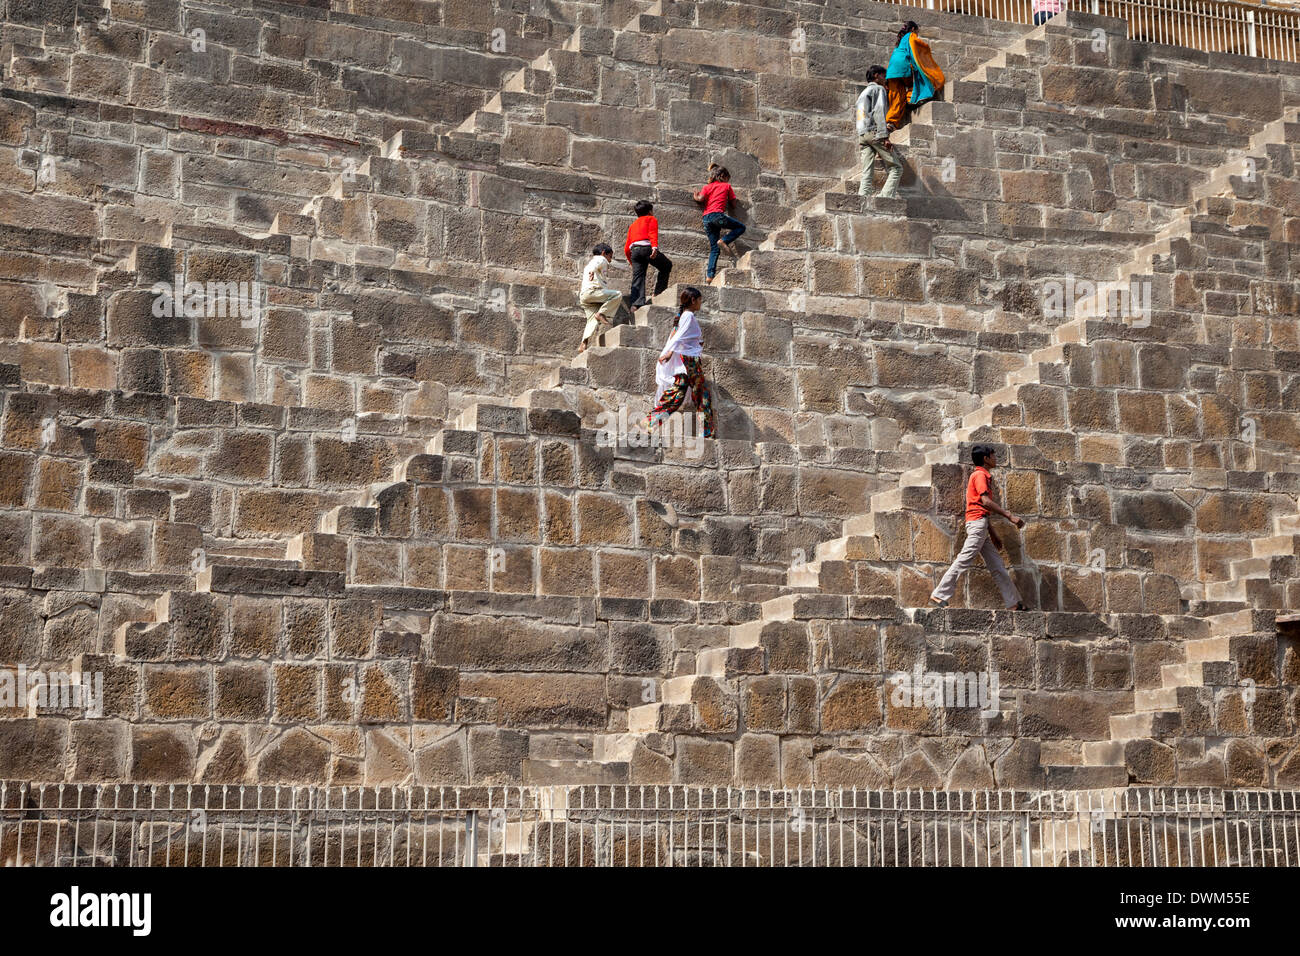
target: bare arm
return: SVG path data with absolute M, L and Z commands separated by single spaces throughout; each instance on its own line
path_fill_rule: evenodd
M 1022 527 L 1024 523 L 1023 519 L 1005 510 L 994 501 L 988 494 L 983 494 L 980 499 L 980 505 L 987 510 L 1004 518 L 1017 527 Z

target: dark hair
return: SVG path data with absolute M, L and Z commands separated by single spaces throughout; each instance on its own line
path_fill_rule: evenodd
M 899 42 L 909 33 L 919 31 L 918 23 L 908 20 L 903 26 L 898 33 L 897 38 Z
M 679 297 L 678 311 L 673 323 L 673 327 L 676 328 L 681 316 L 688 308 L 691 303 L 698 299 L 702 299 L 702 295 L 699 289 L 693 286 L 685 286 L 680 290 Z
M 594 247 L 593 252 L 594 255 L 612 255 L 613 251 L 612 247 L 605 243 L 599 243 Z
M 867 75 L 868 82 L 873 82 L 878 75 L 884 74 L 887 72 L 884 66 L 877 65 L 873 65 L 868 68 Z
M 639 217 L 650 215 L 654 208 L 652 203 L 646 200 L 640 200 L 635 203 L 634 208 L 635 214 Z
M 986 456 L 995 454 L 995 449 L 991 446 L 985 444 L 981 444 L 973 447 L 971 451 L 971 458 L 974 465 L 982 466 L 986 460 Z
M 715 165 L 710 168 L 709 181 L 710 183 L 721 180 L 730 182 L 730 174 L 726 167 L 719 165 Z

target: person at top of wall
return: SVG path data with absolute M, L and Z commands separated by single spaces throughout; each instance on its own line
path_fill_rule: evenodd
M 1034 26 L 1040 25 L 1057 14 L 1063 11 L 1065 7 L 1064 0 L 1033 0 L 1032 5 L 1033 16 L 1032 21 Z
M 887 93 L 880 82 L 886 79 L 884 66 L 874 65 L 868 69 L 868 85 L 861 92 L 856 102 L 856 127 L 861 159 L 860 196 L 871 196 L 872 177 L 875 158 L 879 157 L 888 170 L 886 181 L 879 195 L 883 198 L 894 198 L 902 173 L 902 163 L 889 140 L 886 116 Z
M 656 363 L 656 405 L 646 417 L 646 429 L 651 430 L 679 409 L 690 391 L 697 413 L 702 418 L 702 426 L 698 433 L 707 439 L 714 436 L 714 415 L 710 390 L 705 380 L 702 356 L 702 335 L 696 316 L 702 301 L 700 290 L 688 285 L 680 292 L 678 312 L 672 332 Z
M 944 74 L 935 61 L 927 42 L 920 38 L 918 25 L 913 21 L 909 21 L 899 30 L 898 39 L 887 68 L 887 88 L 889 96 L 887 123 L 889 131 L 899 129 L 906 120 L 908 111 L 940 96 L 945 82 Z
M 1016 527 L 1023 527 L 1025 520 L 1000 507 L 991 470 L 997 465 L 995 448 L 983 444 L 974 446 L 970 454 L 975 468 L 968 482 L 965 503 L 966 538 L 961 550 L 931 595 L 931 603 L 937 607 L 947 607 L 956 590 L 957 581 L 960 575 L 972 567 L 976 557 L 980 555 L 997 585 L 1007 610 L 1028 610 L 998 553 L 1001 543 L 996 532 L 990 525 L 990 514 L 998 514 Z
M 662 293 L 668 285 L 673 262 L 659 249 L 658 221 L 653 214 L 653 204 L 645 200 L 640 200 L 633 205 L 637 217 L 629 228 L 625 244 L 625 257 L 632 267 L 632 279 L 629 293 L 625 298 L 630 308 L 635 309 L 647 304 L 644 293 L 647 267 L 653 265 L 657 271 L 654 295 Z
M 711 163 L 709 173 L 709 183 L 694 194 L 695 201 L 705 203 L 702 219 L 710 247 L 710 251 L 706 273 L 707 279 L 711 282 L 715 276 L 720 246 L 734 261 L 738 256 L 732 244 L 745 232 L 746 226 L 726 213 L 729 203 L 737 199 L 736 194 L 730 183 L 730 173 L 725 167 Z M 723 236 L 723 229 L 731 230 Z
M 600 324 L 611 325 L 622 304 L 622 294 L 606 285 L 605 270 L 613 260 L 613 250 L 608 244 L 600 243 L 594 247 L 592 257 L 584 267 L 578 298 L 587 318 L 579 354 L 586 351 L 590 339 Z

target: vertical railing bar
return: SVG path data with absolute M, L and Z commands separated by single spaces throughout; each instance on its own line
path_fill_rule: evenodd
M 314 822 L 315 796 L 311 789 L 305 792 L 306 805 L 303 811 L 306 817 L 306 828 L 304 852 L 305 856 L 304 866 L 310 867 L 313 847 L 312 833 Z M 295 809 L 294 816 L 296 820 L 298 810 L 298 798 L 304 789 L 296 786 L 291 790 L 291 801 Z M 290 859 L 292 864 L 293 847 L 294 843 L 291 838 L 290 849 Z
M 73 840 L 72 865 L 75 869 L 78 865 L 80 842 L 80 831 L 82 804 L 82 794 L 84 790 L 84 785 L 80 784 L 75 784 L 76 788 L 76 804 L 75 809 L 76 817 L 73 829 Z
M 235 866 L 238 867 L 242 864 L 244 847 L 243 848 L 244 834 L 244 804 L 245 786 L 240 784 L 239 791 L 238 824 L 236 845 Z
M 1181 848 L 1181 827 L 1179 797 L 1178 790 L 1174 789 L 1174 821 L 1175 843 L 1175 851 L 1178 862 L 1178 866 L 1182 867 Z
M 894 836 L 893 845 L 896 866 L 901 865 L 901 854 L 899 850 L 898 815 L 898 796 L 896 791 L 891 794 L 893 833 Z M 882 796 L 882 808 L 883 806 L 883 794 Z
M 1248 816 L 1246 822 L 1246 826 L 1248 841 L 1248 851 L 1251 867 L 1255 867 L 1255 854 L 1254 833 Z M 1250 793 L 1248 790 L 1245 794 L 1246 810 L 1249 815 L 1250 810 Z M 1262 829 L 1261 831 L 1261 842 L 1262 840 Z M 1260 824 L 1262 828 L 1262 818 Z
M 1223 858 L 1220 854 L 1218 844 L 1218 827 L 1217 822 L 1214 818 L 1214 806 L 1215 800 L 1214 795 L 1211 791 L 1210 799 L 1211 821 L 1211 833 L 1214 852 L 1215 866 L 1219 866 L 1219 861 Z M 1227 848 L 1227 831 L 1225 826 L 1224 832 L 1225 842 L 1225 851 Z
M 151 867 L 154 865 L 152 852 L 155 835 L 155 815 L 157 808 L 158 785 L 154 784 L 149 787 L 150 798 L 149 802 L 147 831 L 148 835 L 147 843 L 143 848 L 143 865 Z
M 714 785 L 711 792 L 711 805 L 712 814 L 711 837 L 713 856 L 713 865 L 718 867 L 718 855 L 717 844 L 718 840 L 717 819 L 717 786 Z M 702 799 L 702 791 L 701 792 L 701 801 Z
M 1282 823 L 1283 844 L 1285 867 L 1291 868 L 1291 841 L 1287 838 L 1286 825 L 1287 819 L 1284 815 Z M 1285 812 L 1286 794 L 1282 794 L 1279 798 L 1280 807 L 1279 812 Z M 1292 794 L 1292 803 L 1294 804 L 1294 794 Z
M 92 868 L 97 867 L 99 855 L 99 829 L 101 817 L 103 810 L 103 784 L 98 784 L 95 789 L 94 806 L 94 824 L 92 830 L 92 845 L 91 864 Z M 5 791 L 4 785 L 0 783 L 0 807 L 6 806 L 4 797 Z M 3 820 L 0 818 L 0 844 L 3 844 Z

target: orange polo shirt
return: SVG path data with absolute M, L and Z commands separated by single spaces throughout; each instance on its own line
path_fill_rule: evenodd
M 966 507 L 965 520 L 969 522 L 979 520 L 988 516 L 988 511 L 980 502 L 982 496 L 987 494 L 992 498 L 992 488 L 993 484 L 991 473 L 984 466 L 978 466 L 969 479 L 966 496 Z

